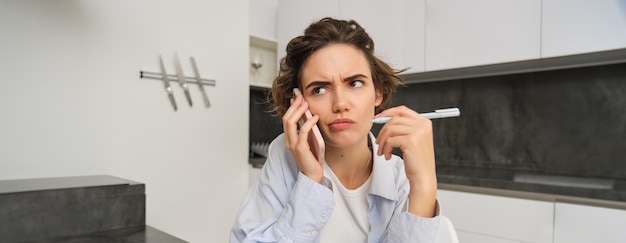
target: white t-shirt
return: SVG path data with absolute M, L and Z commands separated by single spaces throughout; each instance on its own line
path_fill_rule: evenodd
M 344 187 L 326 163 L 324 163 L 324 172 L 330 180 L 332 184 L 335 206 L 327 222 L 320 233 L 320 242 L 324 243 L 339 242 L 337 243 L 352 242 L 367 242 L 370 225 L 367 214 L 369 205 L 368 200 L 368 194 L 371 174 L 363 185 L 356 189 L 350 190 Z

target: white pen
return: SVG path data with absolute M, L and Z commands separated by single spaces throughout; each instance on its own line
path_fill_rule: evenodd
M 431 119 L 454 117 L 460 116 L 460 110 L 457 108 L 449 108 L 445 109 L 438 109 L 433 112 L 425 113 L 420 113 L 420 115 L 426 118 Z M 371 119 L 372 123 L 379 124 L 384 124 L 391 120 L 392 117 L 380 117 L 372 120 Z

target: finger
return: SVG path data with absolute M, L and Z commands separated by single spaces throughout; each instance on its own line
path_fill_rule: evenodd
M 389 122 L 382 127 L 377 136 L 377 142 L 378 144 L 388 138 L 388 137 L 411 133 L 419 127 L 417 122 L 413 121 L 412 119 L 402 118 L 395 118 Z
M 302 97 L 291 98 L 291 105 L 284 114 L 282 118 L 283 128 L 286 138 L 286 142 L 288 147 L 294 147 L 297 142 L 298 133 L 297 130 L 297 122 L 299 118 L 303 115 L 305 109 L 302 109 L 302 105 L 303 101 Z
M 376 142 L 379 146 L 377 152 L 379 156 L 384 154 L 387 151 L 391 151 L 395 147 L 399 147 L 399 145 L 395 143 L 390 142 L 392 138 L 401 137 L 406 136 L 411 133 L 414 128 L 410 126 L 403 126 L 398 125 L 394 126 L 384 127 L 378 134 Z
M 403 140 L 405 140 L 404 136 L 395 136 L 397 137 L 392 137 L 387 139 L 384 144 L 384 145 L 379 146 L 380 153 L 379 156 L 384 155 L 385 159 L 388 160 L 391 158 L 392 154 L 393 148 L 400 147 L 402 143 Z
M 393 148 L 400 148 L 404 153 L 406 149 L 413 150 L 417 143 L 423 135 L 427 133 L 431 127 L 428 125 L 429 120 L 426 120 L 426 123 L 422 124 L 420 123 L 412 122 L 408 125 L 388 124 L 385 125 L 378 134 L 376 143 L 380 146 L 377 151 L 378 155 L 382 155 L 386 152 Z M 390 139 L 394 139 L 392 143 Z
M 317 121 L 318 120 L 313 121 L 313 125 L 309 125 L 304 130 L 301 126 L 298 133 L 298 123 L 304 114 L 308 109 L 308 104 L 307 102 L 303 100 L 300 106 L 294 112 L 291 117 L 288 118 L 288 122 L 293 128 L 291 129 L 293 134 L 292 139 L 293 143 L 300 144 L 301 144 L 300 140 L 302 135 L 307 135 L 309 130 L 311 130 L 311 128 Z M 302 125 L 306 124 L 311 122 L 309 122 L 308 121 L 303 124 Z
M 386 136 L 385 130 L 386 131 L 393 128 L 399 126 L 412 127 L 404 132 L 408 132 L 414 131 L 410 129 L 418 130 L 422 127 L 429 127 L 431 123 L 430 120 L 415 114 L 415 116 L 411 115 L 411 117 L 407 117 L 395 116 L 383 126 L 379 132 L 378 137 L 382 137 Z
M 309 108 L 308 102 L 305 101 L 307 100 L 302 100 L 302 101 L 299 107 L 298 106 L 294 113 L 294 114 L 289 118 L 293 120 L 289 121 L 297 126 L 299 125 L 299 122 L 305 114 L 305 113 Z
M 290 106 L 285 112 L 283 115 L 283 123 L 285 123 L 289 121 L 288 119 L 293 116 L 293 113 L 297 111 L 297 110 L 301 105 L 303 101 L 303 98 L 300 96 L 296 96 L 298 97 L 292 97 L 290 100 Z
M 419 114 L 411 109 L 405 106 L 396 106 L 398 107 L 393 107 L 385 110 L 375 116 L 376 117 L 386 116 L 395 117 L 411 117 L 416 118 L 420 115 Z
M 432 131 L 422 127 L 412 132 L 401 131 L 393 135 L 386 138 L 379 144 L 378 153 L 380 155 L 386 154 L 387 158 L 393 148 L 399 148 L 405 156 L 411 154 L 417 153 L 418 154 L 424 154 L 424 151 L 426 151 L 433 146 L 433 136 Z
M 414 127 L 419 125 L 421 119 L 425 119 L 426 118 L 422 118 L 404 117 L 396 116 L 391 118 L 384 126 L 383 124 L 383 128 L 387 127 L 400 126 L 414 126 Z
M 302 147 L 303 151 L 305 149 L 309 151 L 310 151 L 310 146 L 311 146 L 308 142 L 308 140 L 310 133 L 319 120 L 319 116 L 318 115 L 314 115 L 314 116 L 302 124 L 298 138 L 298 145 Z

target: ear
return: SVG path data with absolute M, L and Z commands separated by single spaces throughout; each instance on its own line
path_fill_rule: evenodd
M 380 89 L 376 89 L 375 94 L 376 95 L 375 100 L 375 107 L 376 107 L 380 106 L 383 100 L 383 93 Z

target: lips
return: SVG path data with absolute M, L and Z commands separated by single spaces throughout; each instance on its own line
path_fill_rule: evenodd
M 329 128 L 332 130 L 341 130 L 346 129 L 353 125 L 354 123 L 354 121 L 350 119 L 345 118 L 335 119 L 332 123 L 329 124 Z

